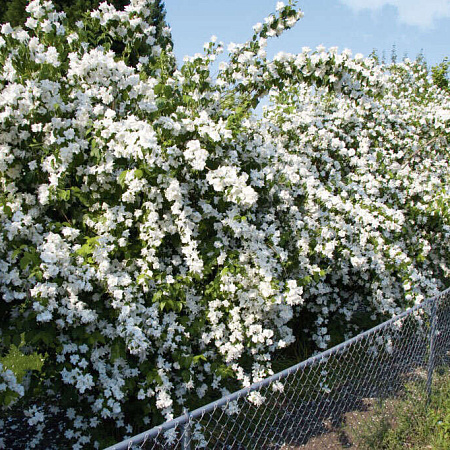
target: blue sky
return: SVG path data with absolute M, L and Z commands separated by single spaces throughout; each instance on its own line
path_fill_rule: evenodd
M 304 45 L 313 48 L 320 44 L 327 47 L 336 46 L 341 50 L 348 47 L 354 54 L 361 53 L 367 57 L 375 47 L 381 57 L 383 50 L 389 59 L 392 47 L 396 46 L 398 57 L 402 58 L 405 54 L 413 60 L 422 49 L 428 64 L 437 64 L 446 56 L 450 56 L 450 0 L 305 0 L 298 2 L 305 15 L 294 28 L 278 38 L 272 38 L 268 48 L 269 57 L 280 51 L 298 53 Z M 184 55 L 191 55 L 202 51 L 203 44 L 213 35 L 226 44 L 243 42 L 251 36 L 252 26 L 275 10 L 276 0 L 165 0 L 167 22 L 171 25 L 176 57 L 181 61 Z

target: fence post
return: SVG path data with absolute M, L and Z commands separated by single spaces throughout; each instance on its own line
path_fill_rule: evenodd
M 435 351 L 435 338 L 436 334 L 437 314 L 437 299 L 435 299 L 432 304 L 431 315 L 430 338 L 429 336 L 430 342 L 430 349 L 428 365 L 427 384 L 426 388 L 427 390 L 427 402 L 431 401 L 430 400 L 431 394 L 432 380 L 434 367 Z
M 182 450 L 191 450 L 191 428 L 189 411 L 185 408 L 184 413 L 187 417 L 187 421 L 183 426 L 182 431 L 182 435 L 181 446 Z

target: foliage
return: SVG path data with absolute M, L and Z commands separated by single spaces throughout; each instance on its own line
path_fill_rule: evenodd
M 150 17 L 149 24 L 156 27 L 155 34 L 157 40 L 164 36 L 168 37 L 169 41 L 165 44 L 160 42 L 159 44 L 164 47 L 166 47 L 170 44 L 173 48 L 173 44 L 171 40 L 170 34 L 167 29 L 166 17 L 166 13 L 164 4 L 162 0 L 156 0 L 150 7 Z
M 449 75 L 450 61 L 449 63 L 448 58 L 444 58 L 444 60 L 439 64 L 433 67 L 432 68 L 432 77 L 435 84 L 440 88 L 450 92 Z
M 28 3 L 26 0 L 15 0 L 11 1 L 5 0 L 0 0 L 0 15 L 1 13 L 0 22 L 2 23 L 9 22 L 15 26 L 23 24 L 26 19 L 26 15 L 25 8 Z
M 171 50 L 173 46 L 170 30 L 167 25 L 165 18 L 166 17 L 163 0 L 159 0 L 149 6 L 150 12 L 148 21 L 151 25 L 157 27 L 153 35 L 156 43 L 163 48 Z M 56 11 L 65 13 L 69 24 L 73 27 L 86 13 L 98 8 L 102 0 L 56 0 L 52 2 Z M 28 17 L 26 9 L 29 0 L 0 0 L 0 23 L 5 23 L 9 22 L 12 26 L 23 26 Z M 108 2 L 118 10 L 123 11 L 130 2 L 127 0 L 112 0 Z M 113 49 L 116 53 L 122 51 L 121 40 L 114 40 Z M 175 67 L 175 59 L 172 57 L 172 62 L 173 70 Z M 97 44 L 102 44 L 98 41 Z
M 410 61 L 386 67 L 357 55 L 321 47 L 294 55 L 281 53 L 269 61 L 265 51 L 267 40 L 294 26 L 302 14 L 294 4 L 277 3 L 277 11 L 255 26 L 250 41 L 229 47 L 227 62 L 221 62 L 217 77 L 211 77 L 211 65 L 224 48 L 213 40 L 175 71 L 170 47 L 158 45 L 151 16 L 151 0 L 135 0 L 122 12 L 104 3 L 74 26 L 49 3 L 35 0 L 29 4 L 25 29 L 2 25 L 0 39 L 0 309 L 3 354 L 24 335 L 26 352 L 46 355 L 40 374 L 31 376 L 24 398 L 28 420 L 44 436 L 53 414 L 68 413 L 64 432 L 75 448 L 104 446 L 104 430 L 116 430 L 111 439 L 131 435 L 181 412 L 183 405 L 225 392 L 237 382 L 245 386 L 272 373 L 271 356 L 294 341 L 293 329 L 301 328 L 318 349 L 392 315 L 445 287 L 449 276 L 449 94 L 434 85 L 424 66 Z M 16 380 L 9 377 L 1 391 L 24 394 Z M 266 94 L 271 100 L 261 116 L 253 111 Z M 47 397 L 49 407 L 32 405 L 38 395 Z M 124 45 L 120 52 L 111 51 L 118 40 Z
M 0 363 L 3 364 L 3 367 L 12 371 L 15 375 L 17 379 L 21 382 L 23 378 L 27 373 L 29 371 L 38 371 L 41 369 L 44 358 L 41 356 L 36 354 L 28 355 L 24 355 L 20 348 L 21 347 L 17 347 L 13 344 L 10 348 L 8 354 L 0 359 Z

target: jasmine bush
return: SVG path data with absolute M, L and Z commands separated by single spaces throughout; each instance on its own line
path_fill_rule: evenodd
M 388 66 L 332 48 L 303 49 L 299 54 L 278 53 L 271 61 L 265 53 L 267 40 L 294 26 L 303 14 L 294 3 L 277 3 L 277 11 L 255 26 L 249 42 L 229 45 L 226 62 L 220 62 L 218 76 L 212 77 L 211 66 L 225 48 L 212 37 L 202 53 L 186 58 L 179 70 L 173 71 L 173 54 L 154 41 L 155 26 L 147 22 L 152 0 L 135 0 L 121 12 L 105 2 L 70 28 L 63 13 L 56 12 L 51 2 L 35 0 L 26 7 L 30 16 L 23 29 L 2 25 L 0 37 L 0 279 L 1 345 L 4 352 L 25 338 L 24 351 L 46 355 L 42 371 L 19 384 L 9 372 L 1 372 L 0 399 L 7 406 L 23 395 L 31 406 L 26 412 L 30 424 L 37 427 L 36 444 L 44 434 L 51 415 L 67 411 L 63 432 L 74 448 L 99 447 L 104 426 L 113 426 L 121 438 L 175 416 L 190 400 L 227 393 L 228 378 L 246 386 L 271 374 L 271 355 L 294 342 L 293 327 L 303 327 L 319 350 L 338 336 L 349 337 L 365 324 L 386 318 L 443 288 L 450 273 L 449 154 L 450 96 L 434 84 L 422 63 L 408 61 Z M 40 392 L 44 392 L 52 411 L 32 400 Z M 254 111 L 264 96 L 271 99 L 260 115 Z M 119 40 L 124 43 L 122 55 L 109 49 Z

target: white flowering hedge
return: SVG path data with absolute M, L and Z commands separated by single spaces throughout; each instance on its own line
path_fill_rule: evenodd
M 104 3 L 70 30 L 62 13 L 56 13 L 51 3 L 33 0 L 27 8 L 30 16 L 23 29 L 2 25 L 0 39 L 0 330 L 3 353 L 25 338 L 24 350 L 46 355 L 42 372 L 26 379 L 26 392 L 0 365 L 0 399 L 5 405 L 24 393 L 29 405 L 42 392 L 56 415 L 60 406 L 65 413 L 64 436 L 77 448 L 104 445 L 105 430 L 118 429 L 112 441 L 169 419 L 202 398 L 226 392 L 228 378 L 246 386 L 272 373 L 270 355 L 294 342 L 294 333 L 304 329 L 319 349 L 358 331 L 360 327 L 392 315 L 444 287 L 449 275 L 450 245 L 449 129 L 450 96 L 433 85 L 423 64 L 407 62 L 383 68 L 373 60 L 322 48 L 293 55 L 281 53 L 269 61 L 265 51 L 267 39 L 293 26 L 302 15 L 296 5 L 277 3 L 277 12 L 255 26 L 252 38 L 242 45 L 231 45 L 214 79 L 211 66 L 223 48 L 212 39 L 202 54 L 186 59 L 180 70 L 171 70 L 172 53 L 155 42 L 155 28 L 147 23 L 150 0 L 133 0 L 123 13 Z M 27 409 L 28 420 L 43 436 L 49 412 L 40 403 Z M 265 95 L 271 98 L 261 114 L 253 110 Z M 124 52 L 115 55 L 109 45 L 122 41 Z

